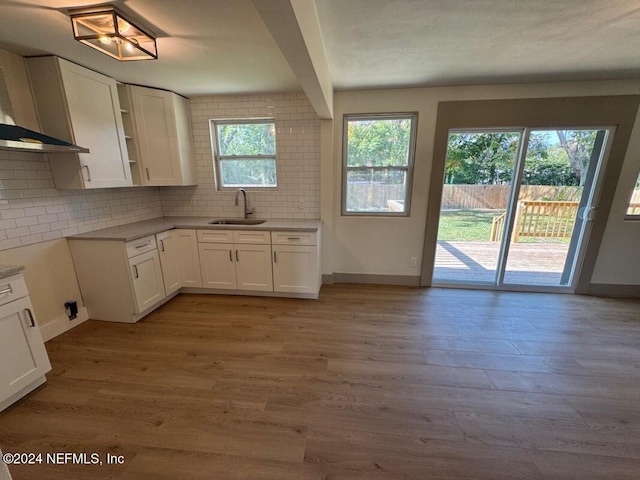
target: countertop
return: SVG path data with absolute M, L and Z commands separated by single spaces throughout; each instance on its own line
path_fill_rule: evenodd
M 161 217 L 155 219 L 122 225 L 70 236 L 69 239 L 98 240 L 117 240 L 127 242 L 175 228 L 230 230 L 288 231 L 309 232 L 316 232 L 321 226 L 321 220 L 293 220 L 284 219 L 266 220 L 264 224 L 254 225 L 212 225 L 208 223 L 215 217 Z
M 19 273 L 24 270 L 24 266 L 18 265 L 14 265 L 0 264 L 0 278 L 5 278 Z

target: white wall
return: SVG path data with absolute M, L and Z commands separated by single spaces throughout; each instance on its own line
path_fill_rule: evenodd
M 285 94 L 193 97 L 189 102 L 191 113 L 198 183 L 198 187 L 166 187 L 161 189 L 164 214 L 169 216 L 184 215 L 219 217 L 242 217 L 242 205 L 234 206 L 235 191 L 217 191 L 215 187 L 212 147 L 210 133 L 210 119 L 252 118 L 275 118 L 277 159 L 277 189 L 264 190 L 247 188 L 250 205 L 255 208 L 255 217 L 270 219 L 289 218 L 320 219 L 320 121 L 305 95 L 301 93 Z
M 610 81 L 605 82 L 553 83 L 541 84 L 372 90 L 336 92 L 334 98 L 333 153 L 331 165 L 323 165 L 323 179 L 333 179 L 322 186 L 323 252 L 323 274 L 348 273 L 420 276 L 419 267 L 409 267 L 409 256 L 416 256 L 420 266 L 424 237 L 428 194 L 438 102 L 442 101 L 631 94 L 640 94 L 640 81 Z M 352 113 L 413 112 L 419 113 L 414 178 L 410 218 L 370 217 L 345 217 L 340 215 L 341 199 L 342 115 Z M 639 254 L 637 247 L 640 242 L 640 224 L 623 221 L 625 207 L 623 199 L 631 194 L 631 182 L 621 182 L 619 186 L 594 276 L 594 280 L 603 283 L 640 284 L 640 270 L 622 267 L 631 264 L 638 265 Z M 640 164 L 639 146 L 628 151 L 623 168 L 627 175 L 637 174 Z M 636 123 L 632 136 L 633 142 L 640 142 L 640 125 Z M 610 256 L 616 256 L 615 262 L 611 262 Z

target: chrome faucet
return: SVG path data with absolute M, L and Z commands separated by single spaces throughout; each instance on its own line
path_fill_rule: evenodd
M 248 208 L 247 203 L 247 196 L 246 192 L 244 188 L 240 188 L 236 191 L 235 202 L 235 206 L 239 206 L 239 194 L 241 193 L 243 194 L 244 206 L 244 218 L 247 219 L 249 215 L 253 214 L 254 212 L 254 208 Z

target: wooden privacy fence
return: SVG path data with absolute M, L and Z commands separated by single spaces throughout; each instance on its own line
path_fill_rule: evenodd
M 580 202 L 554 201 L 520 201 L 518 203 L 512 237 L 512 242 L 517 242 L 523 237 L 550 238 L 568 238 L 572 235 L 578 208 Z M 503 238 L 506 213 L 493 218 L 491 237 L 491 241 L 499 241 Z
M 474 185 L 444 184 L 443 189 L 441 209 L 505 209 L 509 199 L 510 185 Z M 522 185 L 520 189 L 520 197 L 524 200 L 569 201 L 579 201 L 584 187 L 564 186 Z

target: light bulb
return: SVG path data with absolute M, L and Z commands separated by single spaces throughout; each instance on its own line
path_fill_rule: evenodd
M 112 40 L 110 37 L 104 36 L 102 36 L 98 38 L 99 42 L 103 44 L 110 44 Z
M 127 51 L 132 52 L 134 51 L 134 47 L 131 42 L 125 42 L 125 47 Z

